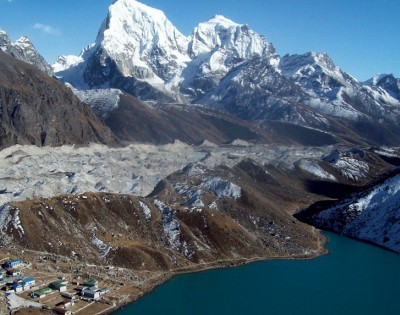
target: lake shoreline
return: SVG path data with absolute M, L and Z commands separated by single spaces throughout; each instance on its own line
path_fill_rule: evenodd
M 147 293 L 145 298 L 116 310 L 118 315 L 139 314 L 187 314 L 190 308 L 192 315 L 202 315 L 211 313 L 239 315 L 246 312 L 257 315 L 264 314 L 266 302 L 270 314 L 290 315 L 295 313 L 301 315 L 317 315 L 323 313 L 327 315 L 341 314 L 345 315 L 358 314 L 373 315 L 378 313 L 394 315 L 398 313 L 398 290 L 392 286 L 400 280 L 400 273 L 398 269 L 399 255 L 367 243 L 333 233 L 322 231 L 326 237 L 324 253 L 331 253 L 315 259 L 318 255 L 304 259 L 264 259 L 265 263 L 250 264 L 242 269 L 226 268 L 205 273 L 200 270 L 192 275 L 184 275 L 162 286 L 149 295 L 155 288 Z
M 152 293 L 158 287 L 170 281 L 175 277 L 180 275 L 200 273 L 212 270 L 234 268 L 260 262 L 280 260 L 311 260 L 330 253 L 326 246 L 328 239 L 321 231 L 316 229 L 320 235 L 320 241 L 318 245 L 318 248 L 314 253 L 295 256 L 258 257 L 222 260 L 203 264 L 199 269 L 199 265 L 175 269 L 175 270 L 166 272 L 159 276 L 158 279 L 139 294 L 130 300 L 125 302 L 106 312 L 100 313 L 103 315 L 109 315 L 114 314 L 131 304 L 136 302 L 143 297 Z

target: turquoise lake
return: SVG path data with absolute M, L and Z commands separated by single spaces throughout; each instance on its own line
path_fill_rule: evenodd
M 382 249 L 374 246 L 329 233 L 325 233 L 329 241 L 327 246 L 331 253 L 312 260 L 278 260 L 261 262 L 233 268 L 213 270 L 199 273 L 178 276 L 157 288 L 153 292 L 114 314 L 118 315 L 136 314 L 141 315 L 206 315 L 216 314 L 243 315 L 247 314 L 280 315 L 348 315 L 400 315 L 400 255 Z

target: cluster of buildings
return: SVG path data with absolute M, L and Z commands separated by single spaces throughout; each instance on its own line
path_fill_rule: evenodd
M 58 291 L 64 297 L 72 300 L 79 296 L 84 300 L 94 300 L 98 299 L 103 295 L 109 292 L 108 288 L 98 288 L 98 280 L 91 279 L 84 282 L 81 287 L 76 288 L 73 292 L 67 292 L 67 280 L 57 280 L 50 283 L 48 287 L 33 291 L 30 295 L 33 298 L 43 298 L 48 294 L 54 291 Z
M 24 292 L 22 291 L 30 290 L 36 284 L 36 280 L 33 278 L 26 278 L 22 277 L 21 272 L 18 268 L 22 267 L 24 264 L 21 259 L 12 259 L 14 260 L 9 260 L 3 263 L 0 270 L 0 285 L 7 285 L 9 289 L 17 293 Z
M 109 292 L 108 288 L 98 288 L 98 281 L 94 279 L 90 279 L 86 281 L 79 286 L 77 285 L 72 292 L 67 292 L 67 287 L 68 281 L 63 278 L 52 282 L 46 287 L 41 288 L 37 287 L 35 278 L 22 277 L 20 269 L 17 269 L 25 265 L 21 259 L 13 259 L 3 263 L 0 269 L 0 284 L 7 287 L 7 293 L 11 295 L 11 292 L 20 293 L 26 291 L 30 291 L 29 296 L 34 299 L 40 299 L 45 297 L 54 291 L 58 291 L 65 300 L 57 304 L 53 309 L 57 314 L 71 314 L 70 308 L 78 300 L 92 301 L 99 300 L 104 295 Z
M 5 277 L 12 277 L 19 276 L 21 273 L 19 269 L 17 269 L 23 265 L 23 264 L 22 260 L 18 259 L 13 259 L 15 260 L 9 260 L 3 263 L 0 270 L 0 280 L 4 280 Z

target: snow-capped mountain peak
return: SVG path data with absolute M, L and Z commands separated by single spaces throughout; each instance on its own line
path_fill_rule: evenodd
M 0 49 L 4 52 L 8 53 L 12 46 L 12 44 L 7 33 L 2 29 L 0 29 Z
M 248 25 L 241 25 L 221 15 L 217 15 L 205 22 L 198 24 L 195 28 L 191 36 L 191 43 L 189 49 L 189 53 L 192 58 L 198 57 L 202 54 L 211 52 L 212 50 L 225 49 L 237 55 L 237 58 L 249 59 L 256 54 L 261 56 L 265 55 L 271 57 L 275 54 L 275 50 L 270 42 L 264 37 L 250 29 Z
M 206 23 L 208 23 L 218 25 L 225 25 L 226 27 L 233 26 L 238 26 L 239 24 L 226 17 L 222 15 L 216 14 L 216 15 L 209 19 Z
M 15 43 L 17 45 L 21 47 L 31 47 L 35 46 L 33 44 L 27 36 L 22 36 L 22 37 L 18 39 Z
M 187 46 L 187 38 L 178 31 L 167 18 L 162 11 L 149 7 L 135 0 L 118 0 L 113 3 L 109 9 L 108 15 L 99 33 L 97 44 L 101 46 L 107 56 L 112 58 L 116 63 L 118 68 L 124 76 L 130 76 L 162 84 L 170 79 L 181 66 L 189 59 L 186 54 Z M 176 69 L 171 69 L 170 65 L 174 62 L 176 65 Z M 164 66 L 169 69 L 163 69 Z
M 82 62 L 83 62 L 83 60 L 81 56 L 67 55 L 68 56 L 63 55 L 58 57 L 57 58 L 55 62 L 52 66 L 54 70 L 55 73 L 64 71 L 65 70 L 77 65 Z
M 4 30 L 0 28 L 0 49 L 6 53 L 9 49 L 11 45 L 11 42 L 8 36 L 8 34 Z

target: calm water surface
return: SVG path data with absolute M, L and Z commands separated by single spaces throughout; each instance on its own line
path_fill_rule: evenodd
M 142 315 L 203 315 L 220 314 L 239 315 L 252 314 L 275 315 L 348 315 L 400 315 L 400 255 L 379 248 L 330 233 L 326 233 L 329 240 L 328 247 L 332 253 L 313 260 L 301 261 L 289 261 L 285 260 L 261 262 L 235 268 L 215 270 L 194 274 L 178 276 L 138 301 L 115 313 L 119 315 L 137 314 Z

